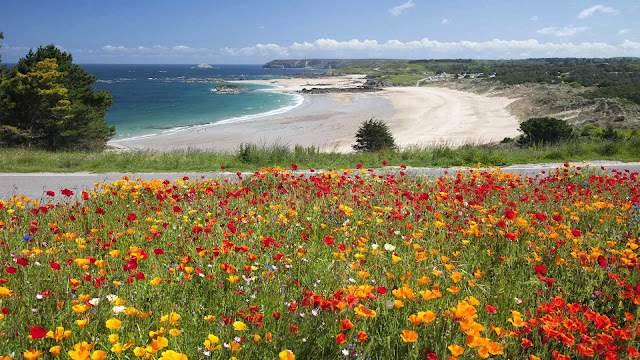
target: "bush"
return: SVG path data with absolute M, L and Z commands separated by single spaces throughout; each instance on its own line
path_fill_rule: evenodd
M 542 117 L 540 118 L 531 118 L 520 124 L 520 130 L 525 134 L 520 140 L 522 145 L 543 144 L 554 143 L 564 139 L 568 139 L 573 137 L 573 129 L 567 125 L 566 121 L 554 118 L 546 117 Z
M 358 130 L 356 134 L 356 143 L 352 146 L 355 151 L 374 152 L 385 150 L 394 149 L 396 148 L 395 141 L 387 125 L 382 120 L 376 120 L 372 119 L 363 122 Z

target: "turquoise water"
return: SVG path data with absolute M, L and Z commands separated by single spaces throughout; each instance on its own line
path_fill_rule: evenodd
M 263 69 L 258 65 L 220 65 L 210 69 L 194 69 L 192 65 L 82 65 L 85 69 L 100 79 L 94 86 L 97 90 L 107 90 L 113 97 L 114 105 L 109 108 L 106 120 L 108 124 L 117 126 L 114 140 L 126 138 L 152 135 L 172 131 L 189 126 L 203 125 L 225 121 L 249 120 L 255 118 L 258 122 L 261 115 L 285 112 L 301 103 L 301 96 L 261 91 L 249 91 L 236 94 L 215 93 L 210 90 L 221 83 L 194 83 L 184 82 L 188 78 L 245 79 L 261 79 L 286 75 L 301 70 L 271 69 Z M 264 86 L 242 83 L 242 87 L 253 89 L 268 88 Z

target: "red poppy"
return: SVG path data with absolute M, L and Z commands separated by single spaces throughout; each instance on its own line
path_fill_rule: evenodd
M 291 166 L 292 170 L 298 170 L 298 166 L 297 165 L 292 163 Z
M 542 221 L 547 220 L 547 216 L 545 214 L 538 212 L 536 212 L 535 216 L 537 220 Z
M 341 344 L 345 342 L 346 340 L 346 335 L 342 333 L 341 333 L 336 336 L 336 343 Z
M 46 335 L 47 331 L 43 328 L 38 326 L 31 326 L 30 329 L 30 334 L 33 339 L 37 339 L 46 337 Z
M 532 268 L 538 273 L 544 275 L 547 273 L 547 268 L 546 264 L 541 264 L 543 265 L 533 265 Z
M 489 305 L 486 305 L 485 307 L 488 312 L 493 314 L 497 312 L 497 308 L 493 306 Z
M 504 218 L 511 220 L 513 220 L 516 218 L 516 214 L 515 213 L 512 209 L 508 208 L 507 208 L 504 213 Z
M 325 236 L 323 240 L 327 245 L 334 245 L 335 243 L 334 238 L 330 236 Z
M 600 255 L 597 260 L 598 263 L 601 267 L 606 268 L 608 267 L 608 264 L 606 258 L 602 255 Z
M 74 195 L 74 192 L 68 189 L 65 189 L 61 190 L 61 193 L 65 196 L 69 197 Z
M 55 192 L 51 191 L 47 191 L 46 194 L 47 195 L 53 197 L 55 196 Z

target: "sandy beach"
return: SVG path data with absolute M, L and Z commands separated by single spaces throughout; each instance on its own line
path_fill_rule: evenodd
M 351 151 L 351 146 L 355 141 L 355 134 L 361 122 L 371 118 L 386 120 L 399 146 L 422 145 L 431 145 L 444 142 L 450 145 L 491 142 L 518 135 L 519 120 L 505 109 L 514 99 L 491 97 L 437 87 L 391 87 L 379 92 L 363 93 L 339 93 L 315 95 L 303 95 L 304 99 L 301 105 L 285 113 L 260 117 L 248 121 L 232 122 L 193 127 L 175 132 L 134 139 L 125 139 L 109 142 L 114 146 L 129 149 L 148 149 L 166 151 L 178 149 L 197 149 L 223 151 L 235 151 L 241 143 L 301 145 L 319 147 L 326 151 L 333 150 L 343 152 Z M 300 78 L 269 80 L 252 80 L 247 82 L 275 86 L 264 91 L 295 93 L 305 88 L 351 88 L 364 84 L 364 76 L 353 75 L 310 79 Z

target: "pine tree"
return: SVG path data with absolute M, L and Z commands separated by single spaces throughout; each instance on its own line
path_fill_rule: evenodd
M 394 149 L 396 148 L 395 141 L 387 125 L 382 120 L 376 120 L 372 119 L 364 121 L 361 125 L 356 134 L 356 143 L 352 147 L 355 151 L 374 152 L 383 150 Z
M 66 149 L 89 150 L 99 150 L 104 148 L 107 142 L 115 133 L 115 128 L 107 126 L 105 119 L 107 109 L 112 103 L 111 95 L 105 91 L 96 92 L 92 86 L 96 78 L 77 65 L 73 64 L 71 55 L 61 51 L 52 45 L 32 50 L 6 74 L 6 78 L 0 86 L 0 146 L 34 146 L 51 150 Z

